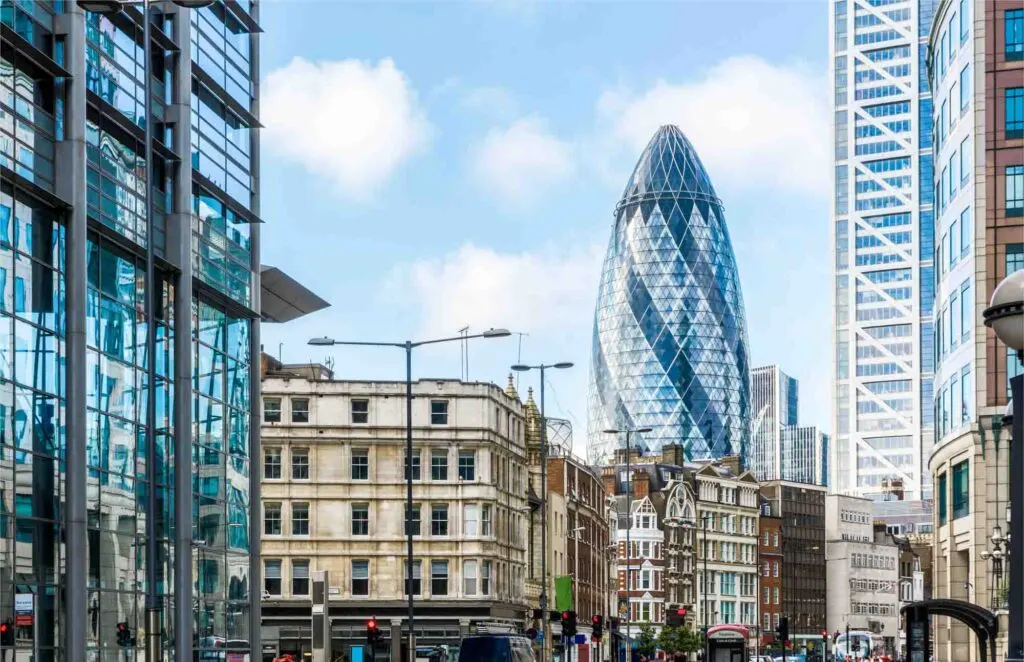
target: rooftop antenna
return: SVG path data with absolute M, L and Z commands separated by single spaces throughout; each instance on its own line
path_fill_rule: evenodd
M 463 338 L 460 342 L 460 378 L 464 381 L 468 381 L 469 364 L 468 349 L 468 333 L 470 328 L 468 325 L 458 330 L 459 335 Z

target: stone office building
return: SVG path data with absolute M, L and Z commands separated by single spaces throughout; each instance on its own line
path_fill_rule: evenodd
M 263 644 L 263 651 L 300 656 L 311 651 L 310 612 L 310 575 L 315 571 L 329 572 L 328 601 L 333 656 L 354 656 L 365 643 L 365 624 L 373 616 L 379 621 L 385 644 L 376 654 L 376 662 L 406 660 L 407 602 L 403 579 L 406 570 L 405 497 L 405 382 L 336 381 L 328 369 L 316 366 L 284 366 L 269 359 L 264 379 L 262 446 Z M 497 624 L 513 627 L 525 621 L 527 474 L 522 404 L 517 397 L 492 384 L 423 379 L 413 384 L 414 454 L 413 458 L 415 562 L 411 571 L 416 613 L 415 632 L 417 649 L 444 646 L 455 650 L 462 635 L 479 627 Z

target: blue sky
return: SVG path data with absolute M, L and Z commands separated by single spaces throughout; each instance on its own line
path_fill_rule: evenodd
M 801 381 L 801 418 L 803 423 L 828 425 L 830 279 L 826 7 L 815 2 L 580 2 L 534 3 L 500 0 L 493 2 L 361 2 L 267 1 L 262 8 L 262 169 L 263 263 L 281 267 L 329 301 L 333 307 L 286 326 L 263 325 L 265 350 L 289 361 L 333 359 L 339 377 L 397 379 L 404 374 L 400 351 L 341 350 L 330 353 L 304 344 L 314 334 L 357 340 L 405 340 L 501 326 L 520 333 L 523 362 L 574 361 L 573 370 L 548 375 L 549 414 L 573 420 L 577 450 L 585 444 L 587 376 L 597 282 L 613 209 L 637 157 L 657 125 L 674 122 L 692 139 L 722 199 L 740 269 L 754 364 L 776 363 Z M 520 338 L 471 343 L 470 378 L 503 383 L 520 350 Z M 417 377 L 457 377 L 460 373 L 460 346 L 425 348 L 414 358 Z M 520 387 L 536 386 L 536 376 L 525 375 Z

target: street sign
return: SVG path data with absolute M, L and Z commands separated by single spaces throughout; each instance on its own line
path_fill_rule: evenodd
M 583 644 L 587 643 L 587 639 L 586 635 L 578 633 L 574 638 L 574 644 Z

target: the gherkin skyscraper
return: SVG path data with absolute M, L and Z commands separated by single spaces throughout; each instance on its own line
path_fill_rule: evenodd
M 656 452 L 668 444 L 684 444 L 688 459 L 697 460 L 744 453 L 749 439 L 750 374 L 744 308 L 736 262 L 725 221 L 723 207 L 694 148 L 677 126 L 662 126 L 641 155 L 614 213 L 614 224 L 601 277 L 595 315 L 589 398 L 589 459 L 597 464 L 609 461 L 622 440 L 603 431 L 608 429 L 653 428 L 633 438 L 641 452 Z

